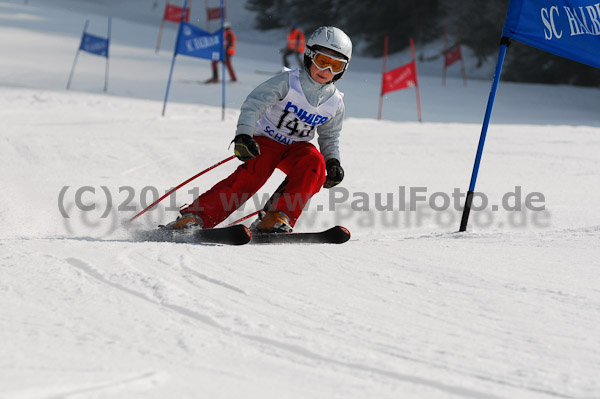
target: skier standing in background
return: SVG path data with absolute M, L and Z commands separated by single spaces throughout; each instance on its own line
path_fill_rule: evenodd
M 309 37 L 304 55 L 304 62 L 301 68 L 283 72 L 262 83 L 251 92 L 242 105 L 234 141 L 234 153 L 243 163 L 228 177 L 197 198 L 191 205 L 181 210 L 181 216 L 166 227 L 176 229 L 199 228 L 212 228 L 224 220 L 262 187 L 277 167 L 288 176 L 269 202 L 269 207 L 252 226 L 253 230 L 263 233 L 291 232 L 307 201 L 323 187 L 330 188 L 340 183 L 345 175 L 340 163 L 339 140 L 345 111 L 342 93 L 333 84 L 342 77 L 351 59 L 352 45 L 350 38 L 340 29 L 333 27 L 320 27 Z M 314 137 L 318 133 L 319 150 L 310 142 Z
M 283 64 L 286 68 L 290 68 L 290 65 L 288 61 L 288 57 L 293 54 L 297 61 L 299 67 L 302 67 L 303 63 L 300 57 L 300 54 L 303 54 L 305 50 L 305 37 L 302 31 L 297 27 L 297 23 L 293 22 L 290 27 L 288 34 L 287 41 L 287 46 L 284 50 L 283 57 Z
M 230 22 L 225 22 L 223 26 L 225 30 L 224 34 L 225 38 L 225 63 L 229 73 L 231 82 L 236 82 L 237 80 L 236 76 L 231 63 L 231 59 L 235 52 L 236 40 L 236 36 L 232 30 Z M 205 83 L 219 83 L 218 72 L 218 61 L 212 61 L 212 78 L 208 79 Z

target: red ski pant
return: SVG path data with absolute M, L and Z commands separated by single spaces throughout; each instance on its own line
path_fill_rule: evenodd
M 181 213 L 192 213 L 201 217 L 205 228 L 212 228 L 224 220 L 259 190 L 277 168 L 284 172 L 287 176 L 287 181 L 280 195 L 275 198 L 269 209 L 285 212 L 289 216 L 292 227 L 294 226 L 308 200 L 322 188 L 326 178 L 326 168 L 324 158 L 314 145 L 307 142 L 299 142 L 289 145 L 282 144 L 263 136 L 254 137 L 259 145 L 261 154 L 253 159 L 239 166 L 234 173 L 197 198 L 190 206 L 181 210 Z
M 232 81 L 237 81 L 236 75 L 232 65 L 231 62 L 231 55 L 227 54 L 225 63 Z M 212 64 L 213 78 L 218 79 L 218 61 L 212 61 Z M 222 78 L 225 79 L 225 77 Z

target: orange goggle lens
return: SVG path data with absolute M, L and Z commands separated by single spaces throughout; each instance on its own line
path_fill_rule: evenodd
M 339 73 L 343 71 L 348 61 L 336 58 L 335 58 L 320 52 L 316 52 L 316 53 L 313 59 L 313 63 L 320 69 L 323 70 L 329 68 L 335 74 Z

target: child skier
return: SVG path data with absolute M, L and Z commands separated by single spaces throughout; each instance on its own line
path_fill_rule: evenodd
M 174 229 L 201 228 L 212 228 L 225 219 L 258 191 L 277 167 L 288 176 L 271 199 L 269 207 L 255 224 L 255 229 L 262 233 L 291 232 L 306 203 L 321 187 L 330 188 L 340 183 L 345 175 L 341 166 L 338 144 L 344 116 L 343 94 L 333 84 L 342 77 L 351 59 L 352 45 L 350 38 L 340 29 L 333 27 L 319 27 L 309 38 L 306 44 L 303 68 L 283 72 L 261 84 L 251 92 L 242 105 L 234 141 L 234 154 L 243 162 L 234 173 L 197 198 L 191 205 L 181 210 L 181 216 L 167 226 Z M 314 137 L 317 132 L 320 151 L 310 142 Z

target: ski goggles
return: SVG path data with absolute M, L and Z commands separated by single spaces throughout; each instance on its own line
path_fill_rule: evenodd
M 323 70 L 330 69 L 333 74 L 338 74 L 344 71 L 347 64 L 347 60 L 342 58 L 337 58 L 323 52 L 317 50 L 312 52 L 315 54 L 312 58 L 313 63 L 318 69 Z

